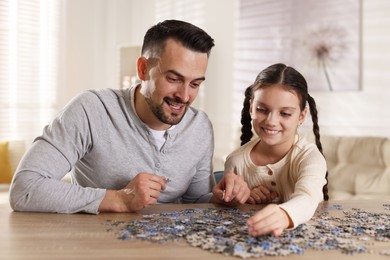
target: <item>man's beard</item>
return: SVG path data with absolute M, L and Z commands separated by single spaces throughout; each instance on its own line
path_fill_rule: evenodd
M 152 100 L 149 98 L 145 98 L 147 103 L 148 103 L 149 107 L 153 113 L 162 123 L 170 125 L 175 125 L 179 123 L 180 123 L 186 112 L 189 106 L 189 102 L 185 103 L 181 102 L 181 100 L 176 98 L 176 99 L 165 97 L 164 102 L 159 105 L 154 104 Z M 185 109 L 181 117 L 176 113 L 171 113 L 170 115 L 166 115 L 163 108 L 165 103 L 166 103 L 171 100 L 177 103 L 181 103 L 185 105 Z

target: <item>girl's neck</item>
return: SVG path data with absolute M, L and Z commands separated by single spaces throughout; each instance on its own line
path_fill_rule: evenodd
M 295 136 L 291 140 L 282 144 L 270 146 L 260 140 L 253 148 L 250 154 L 250 156 L 254 164 L 258 166 L 264 166 L 270 164 L 274 164 L 281 160 L 291 149 L 293 145 L 295 142 Z

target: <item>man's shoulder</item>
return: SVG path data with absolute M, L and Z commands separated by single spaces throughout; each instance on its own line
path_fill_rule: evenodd
M 122 93 L 118 90 L 114 89 L 110 89 L 106 88 L 108 89 L 92 89 L 86 90 L 82 92 L 72 99 L 70 103 L 82 104 L 84 106 L 88 106 L 90 105 L 95 106 L 100 104 L 101 103 L 107 103 L 118 102 L 118 99 L 122 98 Z
M 190 107 L 187 111 L 183 119 L 183 123 L 190 124 L 196 124 L 204 126 L 205 125 L 212 126 L 211 122 L 208 116 L 205 112 L 201 110 L 196 108 Z
M 81 92 L 81 96 L 85 96 L 90 98 L 94 98 L 94 97 L 102 99 L 116 99 L 123 96 L 122 92 L 118 89 L 105 88 L 103 89 L 91 89 L 87 90 L 82 93 Z

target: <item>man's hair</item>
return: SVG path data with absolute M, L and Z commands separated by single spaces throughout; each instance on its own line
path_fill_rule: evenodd
M 203 30 L 194 25 L 187 22 L 176 20 L 166 20 L 151 27 L 145 34 L 141 52 L 143 54 L 150 52 L 154 55 L 159 55 L 164 48 L 167 39 L 173 39 L 179 41 L 184 47 L 197 52 L 206 53 L 209 57 L 211 49 L 214 45 L 214 39 L 212 38 Z

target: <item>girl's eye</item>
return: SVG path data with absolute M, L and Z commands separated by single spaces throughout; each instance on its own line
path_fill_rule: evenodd
M 261 113 L 265 113 L 268 111 L 264 108 L 262 107 L 258 107 L 257 106 L 256 111 Z
M 289 117 L 292 115 L 290 113 L 282 112 L 280 113 L 282 117 Z

